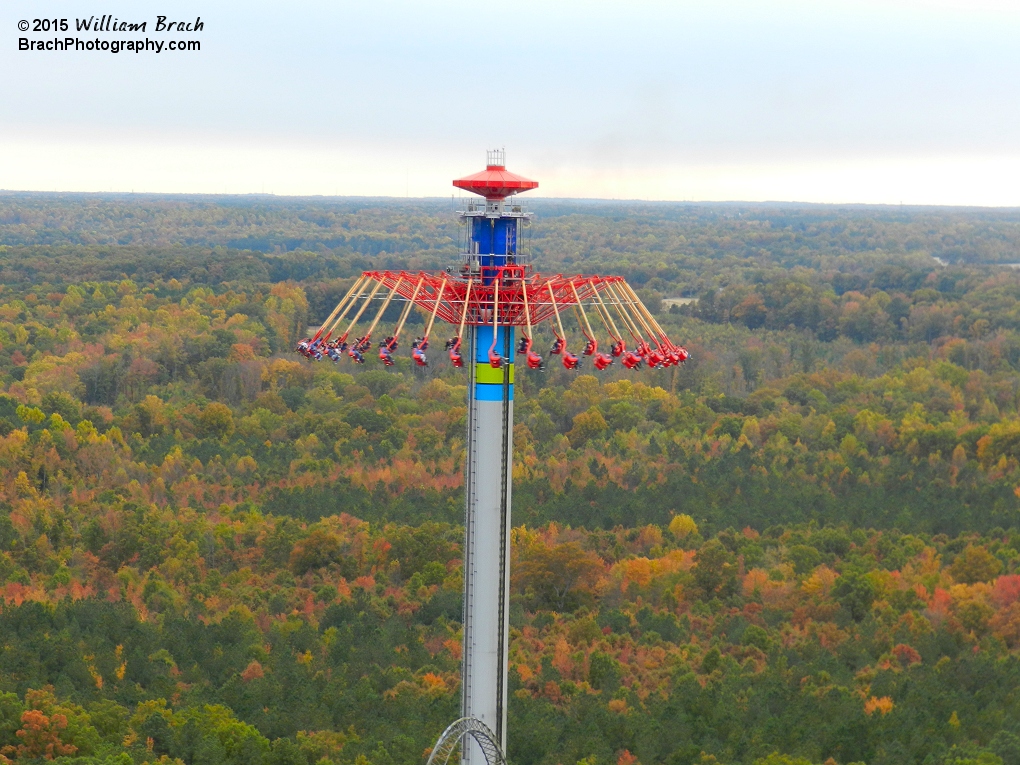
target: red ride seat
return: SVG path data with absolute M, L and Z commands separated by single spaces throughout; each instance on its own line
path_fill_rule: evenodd
M 576 355 L 568 352 L 564 352 L 562 361 L 565 368 L 569 370 L 573 370 L 578 368 L 580 360 Z
M 449 358 L 454 367 L 460 368 L 463 367 L 463 359 L 459 349 L 461 346 L 461 338 L 455 337 L 449 340 L 445 343 L 445 347 L 448 351 Z
M 622 339 L 611 346 L 610 353 L 615 357 L 619 357 L 626 351 L 625 346 Z
M 613 364 L 614 360 L 611 356 L 601 353 L 597 353 L 594 357 L 594 365 L 597 370 L 603 371 Z
M 626 352 L 622 358 L 622 362 L 626 368 L 632 370 L 637 368 L 641 365 L 642 361 L 641 357 L 632 352 Z
M 497 369 L 502 368 L 503 364 L 503 357 L 497 353 L 493 350 L 490 350 L 488 354 L 488 360 L 491 367 Z
M 540 355 L 529 350 L 526 357 L 527 366 L 531 369 L 538 370 L 544 370 L 544 359 Z

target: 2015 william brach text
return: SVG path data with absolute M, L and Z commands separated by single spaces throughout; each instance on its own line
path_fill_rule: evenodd
M 148 21 L 125 21 L 108 14 L 74 19 L 77 32 L 147 32 L 150 24 Z M 199 15 L 193 22 L 169 20 L 166 15 L 158 15 L 152 26 L 153 32 L 195 32 L 204 30 L 204 23 Z M 40 32 L 57 31 L 66 31 L 69 25 L 67 19 L 34 19 L 32 23 L 32 31 Z

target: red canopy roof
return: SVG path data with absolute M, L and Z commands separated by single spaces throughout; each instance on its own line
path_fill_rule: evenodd
M 514 194 L 533 189 L 538 187 L 538 182 L 523 177 L 506 170 L 504 165 L 488 165 L 485 171 L 452 181 L 454 186 L 486 197 L 488 199 L 501 199 Z

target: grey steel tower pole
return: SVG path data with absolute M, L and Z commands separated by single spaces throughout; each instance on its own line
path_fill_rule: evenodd
M 466 495 L 464 625 L 462 692 L 463 716 L 481 720 L 494 731 L 502 749 L 506 750 L 506 733 L 508 681 L 507 677 L 509 572 L 513 405 L 513 364 L 506 363 L 498 370 L 488 364 L 488 352 L 492 344 L 494 328 L 489 325 L 472 328 L 468 421 L 468 462 Z M 514 359 L 513 327 L 497 327 L 496 331 L 496 350 L 510 363 Z M 464 739 L 462 762 L 480 765 L 484 762 L 483 754 L 476 741 Z

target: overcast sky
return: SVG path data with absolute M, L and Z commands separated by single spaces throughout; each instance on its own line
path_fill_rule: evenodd
M 0 17 L 0 189 L 420 196 L 449 195 L 451 178 L 482 169 L 486 147 L 506 147 L 509 168 L 540 181 L 536 195 L 561 197 L 1020 205 L 1020 0 L 779 1 L 563 2 L 302 1 L 150 0 L 3 0 Z M 55 35 L 18 32 L 19 20 L 68 17 L 73 32 L 75 18 L 105 14 L 148 23 L 147 34 L 98 34 L 100 40 L 201 40 L 201 53 L 19 52 L 17 39 L 50 40 Z M 157 14 L 206 24 L 202 32 L 167 35 L 153 30 Z

